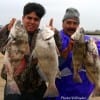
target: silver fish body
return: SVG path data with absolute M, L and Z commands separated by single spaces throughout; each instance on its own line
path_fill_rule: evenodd
M 58 96 L 58 91 L 55 85 L 55 79 L 59 71 L 58 66 L 58 55 L 57 53 L 55 41 L 53 35 L 54 37 L 54 32 L 52 31 L 47 27 L 46 27 L 42 30 L 40 30 L 39 34 L 38 32 L 36 43 L 35 48 L 32 53 L 33 57 L 37 57 L 38 59 L 38 64 L 40 76 L 48 83 L 47 89 L 44 95 L 44 97 L 53 97 Z
M 92 95 L 95 96 L 100 96 L 100 59 L 98 49 L 96 44 L 93 38 L 90 38 L 88 41 L 87 45 L 88 49 L 86 56 L 86 60 L 84 60 L 84 64 L 86 65 L 85 69 L 86 67 L 86 73 L 87 71 L 86 75 L 87 73 L 88 78 L 92 84 L 93 83 L 95 86 L 95 87 Z

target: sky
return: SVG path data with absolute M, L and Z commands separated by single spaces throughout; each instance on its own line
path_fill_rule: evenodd
M 46 11 L 46 13 L 44 17 L 42 18 L 40 26 L 41 27 L 48 24 L 51 17 L 52 18 L 54 19 L 53 25 L 54 23 L 54 27 L 58 28 L 60 30 L 62 27 L 62 20 L 65 13 L 65 10 L 70 7 L 74 7 L 74 8 L 78 9 L 78 10 L 80 13 L 80 26 L 84 27 L 85 30 L 100 30 L 100 0 L 0 0 L 0 25 L 3 25 L 8 24 L 12 17 L 13 18 L 21 19 L 22 18 L 23 10 L 24 5 L 29 2 L 35 2 L 40 3 L 45 7 Z

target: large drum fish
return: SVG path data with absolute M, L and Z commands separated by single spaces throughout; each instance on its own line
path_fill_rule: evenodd
M 11 29 L 8 37 L 8 42 L 5 48 L 6 48 L 5 54 L 4 57 L 4 62 L 5 70 L 7 74 L 7 84 L 6 93 L 9 94 L 20 94 L 20 91 L 14 79 L 14 75 L 18 74 L 19 72 L 20 74 L 21 69 L 19 68 L 20 69 L 17 73 L 15 70 L 18 69 L 16 68 L 20 66 L 22 60 L 27 53 L 29 53 L 28 37 L 28 35 L 23 25 L 22 25 L 20 20 L 16 20 L 14 23 L 14 24 Z
M 55 85 L 55 79 L 59 71 L 58 66 L 58 56 L 56 44 L 53 35 L 54 37 L 54 32 L 52 30 L 51 31 L 49 27 L 44 27 L 44 29 L 39 31 L 38 36 L 37 34 L 36 44 L 34 49 L 32 53 L 33 57 L 37 57 L 38 59 L 38 70 L 39 68 L 38 72 L 39 72 L 41 77 L 48 83 L 47 89 L 44 95 L 44 97 L 53 97 L 58 96 L 58 91 Z
M 72 60 L 74 72 L 73 79 L 74 77 L 74 81 L 78 82 L 82 82 L 81 78 L 79 74 L 79 71 L 82 67 L 83 62 L 85 53 L 87 53 L 85 51 L 86 47 L 85 49 L 86 46 L 84 45 L 86 45 L 84 41 L 84 30 L 82 28 L 78 28 L 75 33 L 71 36 L 71 39 L 74 40 L 73 50 L 72 51 L 73 53 Z
M 81 70 L 83 65 L 85 67 L 87 76 L 91 83 L 92 83 L 96 86 L 95 87 L 93 95 L 96 95 L 97 93 L 100 95 L 100 93 L 99 93 L 98 92 L 98 91 L 100 92 L 100 63 L 99 55 L 97 46 L 93 38 L 91 36 L 89 40 L 85 41 L 84 37 L 85 33 L 83 29 L 82 28 L 78 28 L 75 33 L 71 36 L 71 40 L 72 38 L 75 42 L 73 48 L 73 58 L 72 56 L 73 63 L 74 73 L 73 77 L 76 82 L 82 82 L 81 78 L 79 74 L 80 68 Z

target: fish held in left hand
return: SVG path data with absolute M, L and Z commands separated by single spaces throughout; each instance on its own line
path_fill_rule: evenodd
M 21 70 L 17 71 L 14 70 L 18 68 L 20 69 L 22 68 L 19 68 L 19 67 L 23 58 L 25 57 L 23 56 L 29 53 L 28 35 L 25 29 L 20 20 L 16 20 L 13 25 L 10 31 L 8 38 L 8 42 L 6 46 L 6 49 L 4 57 L 4 62 L 5 68 L 7 75 L 7 93 L 12 94 L 16 93 L 17 94 L 21 94 L 19 89 L 14 78 L 14 76 L 19 74 L 20 72 L 21 74 Z M 18 73 L 15 73 L 16 72 Z
M 54 32 L 52 30 L 51 31 L 49 27 L 46 27 L 42 30 L 40 30 L 37 36 L 35 48 L 32 53 L 33 57 L 37 57 L 38 61 L 38 71 L 40 75 L 48 84 L 47 89 L 44 95 L 44 97 L 54 97 L 59 95 L 58 91 L 55 84 L 55 79 L 57 75 L 59 72 L 58 64 L 59 66 L 58 60 L 58 56 L 56 44 L 54 38 Z

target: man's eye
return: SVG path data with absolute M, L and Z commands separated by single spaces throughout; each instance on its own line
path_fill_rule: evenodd
M 73 22 L 74 25 L 77 25 L 79 23 L 77 22 Z
M 31 20 L 32 18 L 33 17 L 29 17 L 28 15 L 27 19 Z
M 67 24 L 71 24 L 70 20 L 69 22 L 68 20 Z
M 67 24 L 68 24 L 71 25 L 69 24 L 77 25 L 79 23 L 75 22 L 68 21 Z

